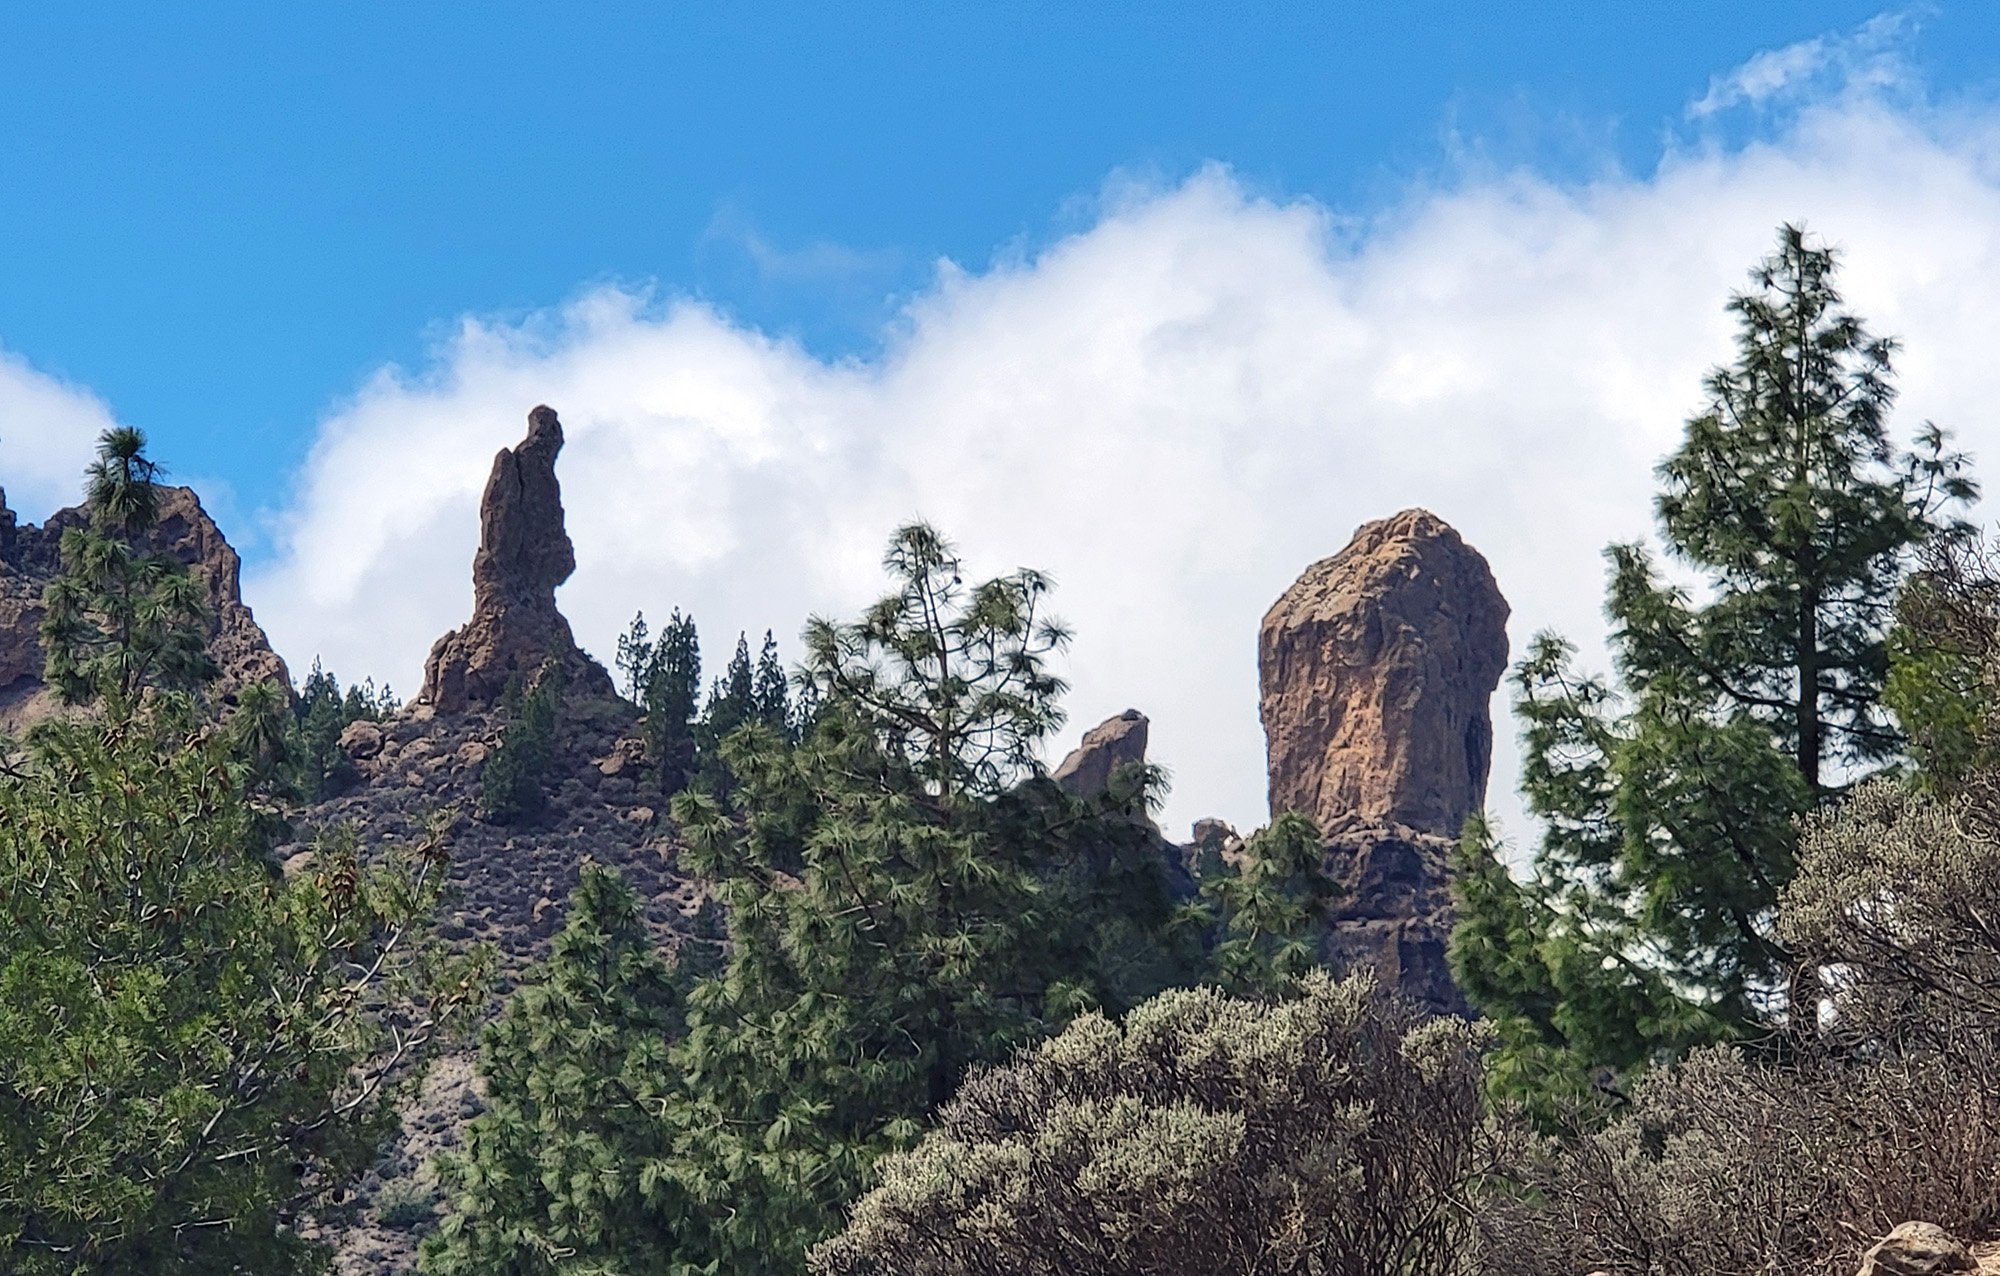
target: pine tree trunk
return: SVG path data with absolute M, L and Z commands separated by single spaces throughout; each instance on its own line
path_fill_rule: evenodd
M 1796 707 L 1797 763 L 1814 796 L 1819 793 L 1822 746 L 1819 706 L 1818 592 L 1806 587 L 1802 592 L 1798 620 L 1798 669 L 1799 681 Z

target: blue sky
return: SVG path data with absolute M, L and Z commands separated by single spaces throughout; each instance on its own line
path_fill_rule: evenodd
M 1854 308 L 1904 343 L 1898 432 L 1929 418 L 1957 432 L 2000 490 L 2000 368 L 1990 344 L 2000 283 L 2000 9 L 1964 2 L 1891 10 L 1832 1 L 1815 4 L 1397 5 L 730 7 L 727 22 L 658 6 L 388 5 L 201 7 L 198 21 L 160 5 L 0 6 L 0 486 L 33 519 L 72 499 L 93 436 L 112 421 L 143 426 L 245 554 L 244 594 L 284 655 L 413 690 L 430 641 L 467 615 L 480 485 L 535 403 L 555 404 L 569 432 L 560 472 L 579 566 L 558 601 L 601 659 L 634 610 L 692 609 L 718 658 L 740 629 L 792 639 L 807 612 L 850 614 L 880 592 L 879 549 L 898 522 L 924 515 L 961 540 L 973 571 L 1046 568 L 1075 632 L 1066 738 L 1129 706 L 1152 716 L 1154 755 L 1174 773 L 1168 827 L 1213 814 L 1250 828 L 1264 818 L 1254 634 L 1269 602 L 1366 520 L 1425 505 L 1487 555 L 1512 606 L 1514 647 L 1553 627 L 1601 659 L 1603 545 L 1648 534 L 1654 465 L 1698 406 L 1702 372 L 1731 353 L 1725 301 L 1786 220 L 1803 219 L 1839 246 Z M 1505 827 L 1522 828 L 1504 696 L 1492 802 Z
M 1609 164 L 1647 171 L 1695 86 L 1756 52 L 1861 23 L 1880 6 L 1823 0 L 1815 4 L 671 5 L 646 4 L 10 5 L 0 15 L 0 244 L 0 343 L 43 370 L 91 388 L 182 471 L 227 481 L 246 508 L 276 501 L 324 412 L 382 363 L 421 364 L 429 336 L 462 314 L 511 315 L 553 305 L 604 279 L 692 294 L 823 353 L 873 350 L 898 299 L 923 283 L 940 256 L 976 266 L 1071 229 L 1078 209 L 1116 172 L 1170 180 L 1222 160 L 1248 185 L 1362 217 L 1471 161 L 1583 174 Z M 1936 81 L 1965 90 L 1990 78 L 2000 14 L 1961 3 L 1929 12 L 1913 43 Z

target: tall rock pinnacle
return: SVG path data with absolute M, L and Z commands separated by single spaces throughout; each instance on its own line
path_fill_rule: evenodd
M 480 503 L 481 540 L 473 562 L 474 608 L 469 623 L 437 640 L 426 662 L 422 700 L 443 714 L 496 703 L 513 675 L 530 676 L 547 660 L 554 659 L 563 667 L 572 690 L 608 696 L 614 692 L 607 672 L 577 647 L 570 627 L 555 605 L 555 590 L 575 569 L 574 549 L 566 531 L 555 462 L 565 440 L 556 411 L 540 405 L 530 413 L 528 433 L 520 445 L 498 452 Z
M 1450 527 L 1428 511 L 1411 510 L 1362 526 L 1345 550 L 1310 567 L 1265 615 L 1259 638 L 1261 709 L 1267 737 L 1271 813 L 1304 812 L 1322 829 L 1324 866 L 1343 889 L 1328 917 L 1322 955 L 1335 966 L 1370 968 L 1383 985 L 1439 1013 L 1469 1013 L 1450 975 L 1447 944 L 1453 923 L 1449 857 L 1466 817 L 1482 808 L 1493 746 L 1489 702 L 1507 663 L 1506 606 L 1485 560 Z
M 1489 703 L 1507 662 L 1506 604 L 1483 557 L 1437 516 L 1417 508 L 1363 526 L 1341 552 L 1310 567 L 1266 614 L 1259 635 L 1261 713 L 1267 737 L 1270 804 L 1273 814 L 1296 810 L 1312 815 L 1329 833 L 1348 823 L 1391 824 L 1456 839 L 1466 816 L 1482 808 L 1493 741 Z

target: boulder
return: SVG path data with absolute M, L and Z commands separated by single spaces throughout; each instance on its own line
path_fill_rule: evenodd
M 528 433 L 521 443 L 496 455 L 480 506 L 480 543 L 473 562 L 474 608 L 469 623 L 437 640 L 426 662 L 422 701 L 439 713 L 454 714 L 497 703 L 512 677 L 530 678 L 548 660 L 558 663 L 573 694 L 609 697 L 615 693 L 608 672 L 578 648 L 568 623 L 556 607 L 555 590 L 575 569 L 573 546 L 567 534 L 555 464 L 565 438 L 556 411 L 540 405 L 530 413 Z
M 1857 1276 L 1932 1276 L 1936 1274 L 1975 1271 L 1979 1266 L 1964 1245 L 1943 1228 L 1929 1222 L 1906 1222 L 1899 1225 L 1865 1254 Z
M 1101 793 L 1108 789 L 1113 775 L 1121 766 L 1144 765 L 1148 740 L 1149 720 L 1137 710 L 1129 709 L 1086 731 L 1079 746 L 1068 755 L 1052 774 L 1054 781 L 1066 791 L 1079 796 Z
M 1225 821 L 1217 818 L 1209 817 L 1194 821 L 1191 827 L 1191 845 L 1198 848 L 1213 848 L 1219 850 L 1240 843 L 1241 839 L 1235 828 Z
M 1493 740 L 1489 701 L 1507 664 L 1506 607 L 1484 558 L 1437 516 L 1419 509 L 1363 525 L 1341 552 L 1310 567 L 1265 615 L 1259 635 L 1260 710 L 1266 735 L 1271 813 L 1305 812 L 1329 832 L 1352 823 L 1392 824 L 1453 839 L 1483 802 Z
M 359 719 L 348 724 L 342 731 L 338 740 L 338 747 L 350 758 L 358 761 L 372 759 L 382 754 L 385 744 L 385 734 L 379 724 L 366 719 Z

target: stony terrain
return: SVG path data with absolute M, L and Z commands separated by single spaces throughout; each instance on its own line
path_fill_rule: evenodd
M 564 439 L 556 412 L 537 407 L 521 444 L 497 454 L 481 505 L 473 615 L 433 645 L 419 697 L 381 722 L 354 722 L 340 738 L 357 778 L 345 792 L 293 813 L 291 839 L 279 852 L 295 872 L 323 831 L 350 825 L 370 847 L 418 838 L 437 820 L 448 825 L 452 864 L 439 923 L 449 940 L 491 943 L 501 957 L 503 986 L 548 944 L 583 863 L 614 865 L 639 892 L 666 944 L 701 901 L 699 886 L 681 876 L 657 789 L 646 781 L 638 711 L 616 695 L 606 670 L 577 646 L 554 592 L 575 568 L 555 470 Z M 1491 748 L 1490 697 L 1507 660 L 1506 608 L 1483 558 L 1436 516 L 1415 509 L 1362 527 L 1343 551 L 1311 567 L 1266 615 L 1258 640 L 1272 810 L 1309 813 L 1325 831 L 1326 862 L 1345 887 L 1325 949 L 1331 961 L 1375 967 L 1385 983 L 1441 1011 L 1463 1008 L 1443 958 L 1450 922 L 1447 855 L 1464 817 L 1482 807 Z M 442 1060 L 403 1117 L 403 1131 L 337 1220 L 338 1269 L 349 1276 L 410 1271 L 432 1191 L 428 1162 L 482 1106 L 468 1052 Z M 19 526 L 0 499 L 0 730 L 17 729 L 52 709 L 40 676 L 40 591 L 57 568 L 56 541 L 80 513 L 66 509 L 43 527 Z M 497 826 L 474 818 L 482 771 L 506 724 L 498 703 L 509 680 L 550 663 L 562 669 L 565 689 L 545 815 L 531 825 Z M 173 488 L 155 548 L 184 560 L 208 585 L 224 703 L 244 684 L 289 676 L 239 595 L 237 557 L 190 490 Z M 1102 790 L 1119 766 L 1146 761 L 1148 719 L 1131 709 L 1091 729 L 1052 775 L 1073 792 Z M 1228 853 L 1241 839 L 1220 821 L 1201 821 L 1195 840 Z M 1160 838 L 1161 850 L 1179 868 L 1192 854 Z

